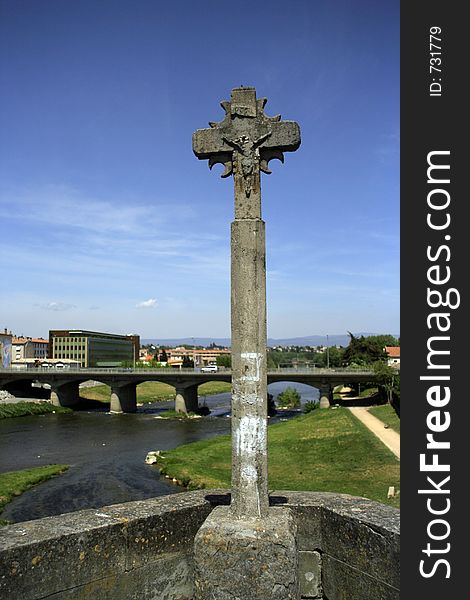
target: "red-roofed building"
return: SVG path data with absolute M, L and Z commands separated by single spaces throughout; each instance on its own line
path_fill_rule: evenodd
M 48 348 L 49 344 L 48 340 L 41 338 L 33 338 L 31 341 L 33 345 L 34 358 L 42 359 L 47 358 L 48 354 Z
M 38 359 L 43 359 L 47 357 L 48 351 L 48 341 L 41 338 L 21 337 L 12 336 L 12 359 L 13 361 L 31 358 Z
M 399 368 L 400 366 L 400 346 L 386 346 L 384 350 L 387 355 L 388 359 L 387 365 L 392 367 Z

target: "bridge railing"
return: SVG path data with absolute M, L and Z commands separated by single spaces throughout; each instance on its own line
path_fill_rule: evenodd
M 303 367 L 301 368 L 286 368 L 272 369 L 268 370 L 269 375 L 270 374 L 280 373 L 285 374 L 313 374 L 317 375 L 351 374 L 355 374 L 374 375 L 374 371 L 370 369 L 345 368 L 339 369 L 341 368 L 317 368 L 315 367 L 311 368 Z
M 223 374 L 231 374 L 231 369 L 226 369 L 222 368 L 217 371 L 204 372 L 197 368 L 135 368 L 81 368 L 55 367 L 41 368 L 34 368 L 21 369 L 13 368 L 1 368 L 0 373 L 5 374 L 36 374 L 59 373 L 67 373 L 84 375 L 101 374 L 158 374 L 163 375 L 192 374 L 209 375 L 218 373 Z M 287 368 L 269 369 L 267 373 L 272 374 L 280 373 L 287 375 L 292 374 L 300 375 L 299 374 L 332 375 L 339 374 L 374 375 L 374 371 L 369 369 L 347 368 L 315 368 L 301 367 L 299 368 Z

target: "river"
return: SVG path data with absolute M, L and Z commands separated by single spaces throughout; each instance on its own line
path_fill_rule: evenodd
M 66 473 L 34 487 L 7 505 L 1 517 L 15 523 L 87 508 L 97 508 L 105 505 L 182 492 L 182 488 L 159 476 L 158 469 L 144 463 L 147 452 L 153 450 L 167 450 L 183 444 L 230 432 L 230 393 L 200 398 L 200 404 L 206 403 L 211 410 L 211 416 L 199 419 L 183 420 L 156 419 L 159 412 L 173 407 L 175 403 L 163 402 L 138 408 L 138 413 L 114 415 L 101 411 L 76 412 L 72 414 L 52 414 L 40 416 L 0 419 L 0 473 L 56 463 L 71 465 Z M 318 400 L 318 390 L 306 385 L 294 383 L 269 384 L 268 390 L 275 398 L 286 386 L 295 387 L 301 395 L 302 404 L 309 400 Z M 294 416 L 300 411 L 281 412 L 271 419 L 269 423 Z

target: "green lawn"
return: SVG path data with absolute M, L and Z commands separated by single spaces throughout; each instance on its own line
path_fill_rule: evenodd
M 378 389 L 377 387 L 373 387 L 371 388 L 367 388 L 360 391 L 359 397 L 364 398 L 368 398 L 368 397 L 376 395 L 378 393 Z
M 56 406 L 46 402 L 37 403 L 31 402 L 19 402 L 17 403 L 0 404 L 0 419 L 12 417 L 16 417 L 32 415 L 39 415 L 51 413 L 74 413 L 70 408 Z
M 136 389 L 138 403 L 149 403 L 159 401 L 174 400 L 175 396 L 175 387 L 164 383 L 151 381 L 139 384 Z M 93 387 L 85 388 L 80 388 L 80 396 L 87 399 L 110 403 L 111 388 L 105 384 Z M 206 395 L 210 395 L 227 392 L 231 391 L 231 386 L 229 383 L 213 381 L 202 384 L 198 387 L 198 394 L 199 398 Z
M 391 405 L 387 404 L 384 405 L 372 407 L 368 409 L 370 413 L 386 424 L 392 429 L 398 433 L 400 433 L 400 419 L 395 411 Z
M 399 496 L 387 500 L 389 485 L 399 489 L 399 462 L 391 452 L 361 423 L 345 408 L 317 410 L 289 421 L 268 426 L 269 448 L 269 486 L 271 490 L 335 491 L 365 497 L 399 507 Z M 230 487 L 231 451 L 230 435 L 210 439 L 182 446 L 167 452 L 158 464 L 165 473 L 191 488 Z
M 68 469 L 68 465 L 54 464 L 11 472 L 0 473 L 0 512 L 4 509 L 5 505 L 15 497 L 19 495 L 36 484 L 49 479 L 57 475 L 62 473 Z M 0 519 L 0 525 L 4 525 L 8 523 L 7 521 Z

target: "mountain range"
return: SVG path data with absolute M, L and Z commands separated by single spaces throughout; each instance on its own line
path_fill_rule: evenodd
M 345 347 L 349 345 L 350 338 L 348 334 L 335 334 L 327 336 L 323 335 L 315 335 L 277 339 L 269 337 L 267 343 L 268 347 L 281 346 L 341 346 Z M 200 337 L 187 337 L 185 338 L 150 338 L 141 340 L 142 345 L 154 344 L 162 347 L 166 346 L 171 347 L 189 345 L 203 346 L 206 347 L 213 343 L 220 346 L 230 346 L 231 342 L 230 338 Z M 382 334 L 360 332 L 353 335 L 358 336 L 367 336 L 380 335 Z M 398 339 L 399 335 L 393 334 Z

